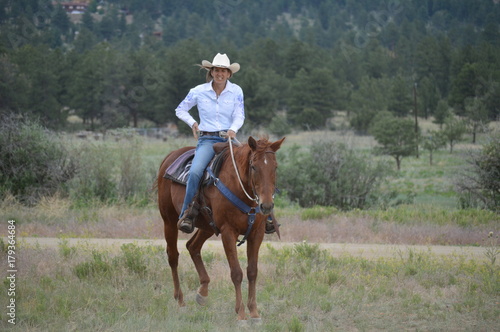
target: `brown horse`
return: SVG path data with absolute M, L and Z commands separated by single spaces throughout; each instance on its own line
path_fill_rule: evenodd
M 220 170 L 218 182 L 223 183 L 235 196 L 259 213 L 255 215 L 253 226 L 248 234 L 250 213 L 246 214 L 239 209 L 214 185 L 203 187 L 200 191 L 201 200 L 209 207 L 213 218 L 209 218 L 210 214 L 200 213 L 196 221 L 197 230 L 186 245 L 199 276 L 200 286 L 197 291 L 197 302 L 201 305 L 205 305 L 210 280 L 201 256 L 201 249 L 206 240 L 219 230 L 230 268 L 232 281 L 235 287 L 236 299 L 235 309 L 238 320 L 246 320 L 246 314 L 242 298 L 241 283 L 244 276 L 238 260 L 236 244 L 239 236 L 246 235 L 248 265 L 247 269 L 248 287 L 248 308 L 251 319 L 260 320 L 256 300 L 256 282 L 258 271 L 258 252 L 264 237 L 266 217 L 273 211 L 277 163 L 275 153 L 280 147 L 285 138 L 273 143 L 264 138 L 257 141 L 249 136 L 248 143 L 234 149 L 234 159 L 243 185 L 247 193 L 256 197 L 255 202 L 248 198 L 241 187 L 228 149 L 224 150 L 225 158 Z M 179 254 L 177 246 L 178 234 L 177 223 L 185 192 L 185 186 L 163 177 L 165 171 L 178 156 L 191 148 L 185 147 L 170 153 L 162 162 L 157 179 L 159 209 L 164 222 L 164 231 L 166 242 L 166 249 L 174 283 L 174 297 L 180 306 L 185 305 L 178 274 L 178 260 Z M 208 219 L 213 219 L 216 227 L 211 226 Z

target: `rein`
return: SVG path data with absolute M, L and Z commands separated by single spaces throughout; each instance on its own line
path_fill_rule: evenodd
M 247 192 L 244 187 L 235 161 L 232 143 L 232 141 L 229 137 L 229 144 L 231 157 L 236 174 L 241 187 L 243 191 L 249 200 L 256 202 L 258 201 L 258 197 L 259 196 L 255 195 L 255 198 L 252 198 Z

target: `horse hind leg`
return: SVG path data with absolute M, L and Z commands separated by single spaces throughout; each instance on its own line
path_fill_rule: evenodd
M 168 220 L 164 219 L 164 230 L 166 242 L 166 250 L 168 258 L 169 265 L 171 269 L 172 277 L 174 285 L 174 297 L 177 301 L 180 306 L 185 306 L 184 298 L 183 293 L 180 286 L 180 282 L 178 272 L 178 266 L 179 252 L 177 246 L 178 236 L 178 232 L 176 223 L 169 223 Z
M 212 236 L 214 232 L 210 232 L 200 229 L 198 229 L 194 236 L 187 242 L 186 246 L 190 254 L 192 260 L 199 275 L 200 285 L 197 291 L 196 300 L 199 305 L 206 305 L 208 294 L 208 286 L 210 282 L 210 278 L 207 272 L 201 256 L 201 251 L 202 247 L 206 240 Z

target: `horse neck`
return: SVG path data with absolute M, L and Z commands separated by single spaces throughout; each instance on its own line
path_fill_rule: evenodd
M 237 166 L 238 172 L 242 182 L 245 187 L 246 191 L 251 190 L 249 183 L 249 159 L 251 154 L 251 150 L 249 146 L 245 144 L 241 147 L 235 148 L 233 149 L 234 153 L 234 159 Z M 232 189 L 240 186 L 233 163 L 229 149 L 227 149 L 227 155 L 224 162 L 220 176 L 223 176 L 229 180 L 227 184 Z

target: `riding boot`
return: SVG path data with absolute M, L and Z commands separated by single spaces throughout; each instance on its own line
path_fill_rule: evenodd
M 276 230 L 275 226 L 273 222 L 273 215 L 269 215 L 266 221 L 265 228 L 265 233 L 267 234 L 271 234 L 275 232 L 276 232 Z M 277 223 L 278 227 L 282 225 Z
M 189 234 L 193 232 L 195 227 L 195 220 L 199 213 L 199 204 L 196 199 L 196 196 L 193 202 L 192 201 L 181 217 L 178 222 L 178 229 L 185 233 Z

